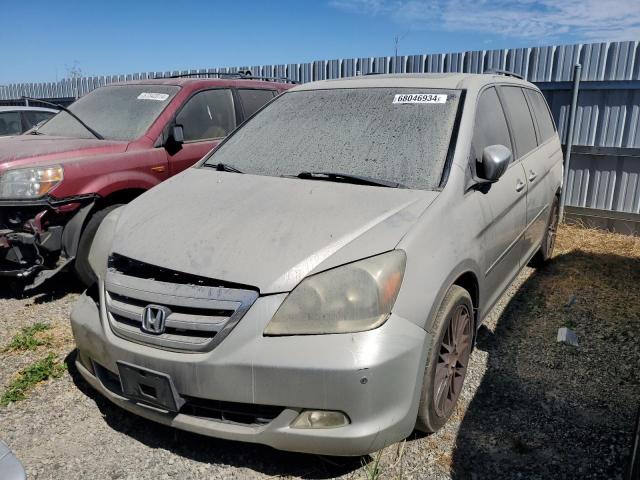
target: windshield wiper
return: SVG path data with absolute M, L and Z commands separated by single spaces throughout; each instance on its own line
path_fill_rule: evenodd
M 244 173 L 230 164 L 226 163 L 226 164 L 222 163 L 212 164 L 205 163 L 203 166 L 216 169 L 218 171 L 230 172 L 235 173 Z
M 79 123 L 88 131 L 99 140 L 103 140 L 105 138 L 88 125 L 74 113 L 66 107 L 62 105 L 51 102 L 46 101 L 39 99 L 30 97 L 22 96 L 21 99 L 35 102 L 39 102 L 47 105 L 52 106 L 66 112 L 71 116 Z
M 401 183 L 364 176 L 333 172 L 311 172 L 303 171 L 298 174 L 296 178 L 304 179 L 319 180 L 343 182 L 364 185 L 388 187 L 389 188 L 408 188 Z

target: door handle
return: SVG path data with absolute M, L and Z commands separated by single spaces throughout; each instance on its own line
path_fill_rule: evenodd
M 530 182 L 532 182 L 537 178 L 537 174 L 532 170 L 530 170 L 529 173 L 529 177 L 528 177 Z
M 517 192 L 519 192 L 523 190 L 526 184 L 519 179 L 518 180 L 515 188 Z

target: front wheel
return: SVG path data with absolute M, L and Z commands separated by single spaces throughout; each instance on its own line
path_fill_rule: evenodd
M 446 422 L 451 415 L 461 393 L 472 349 L 474 322 L 473 306 L 470 294 L 461 287 L 453 284 L 447 292 L 438 311 L 434 324 L 432 344 L 428 354 L 416 426 L 418 430 L 429 433 L 439 430 Z

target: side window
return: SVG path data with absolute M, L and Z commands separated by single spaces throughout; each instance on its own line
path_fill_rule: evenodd
M 21 117 L 19 112 L 0 112 L 0 136 L 11 135 L 16 135 L 22 133 Z
M 512 87 L 501 87 L 501 91 L 503 95 L 504 103 L 511 125 L 518 158 L 524 156 L 537 147 L 537 143 L 534 124 L 530 111 L 525 99 L 523 90 L 519 87 Z
M 185 142 L 219 138 L 228 135 L 235 127 L 236 123 L 235 110 L 230 89 L 218 89 L 200 92 L 194 95 L 184 106 L 176 117 L 176 123 L 183 126 Z
M 26 118 L 26 122 L 30 128 L 42 122 L 50 119 L 55 113 L 43 111 L 23 111 Z
M 246 119 L 251 116 L 265 104 L 275 96 L 275 91 L 270 90 L 248 89 L 239 89 L 238 93 L 243 106 Z
M 485 147 L 498 144 L 506 147 L 512 149 L 511 141 L 504 112 L 501 105 L 495 88 L 491 87 L 483 91 L 478 101 L 475 122 L 473 139 L 472 141 L 473 155 L 476 161 L 479 161 Z
M 539 132 L 541 136 L 541 143 L 542 143 L 549 139 L 555 132 L 555 127 L 546 102 L 542 94 L 534 90 L 526 89 L 526 94 L 531 105 L 538 125 Z

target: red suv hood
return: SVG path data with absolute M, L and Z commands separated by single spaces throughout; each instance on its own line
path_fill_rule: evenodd
M 101 140 L 29 135 L 21 135 L 15 137 L 0 139 L 0 171 L 11 168 L 36 164 L 63 163 L 64 160 L 98 154 L 122 152 L 126 150 L 128 142 L 122 141 Z

